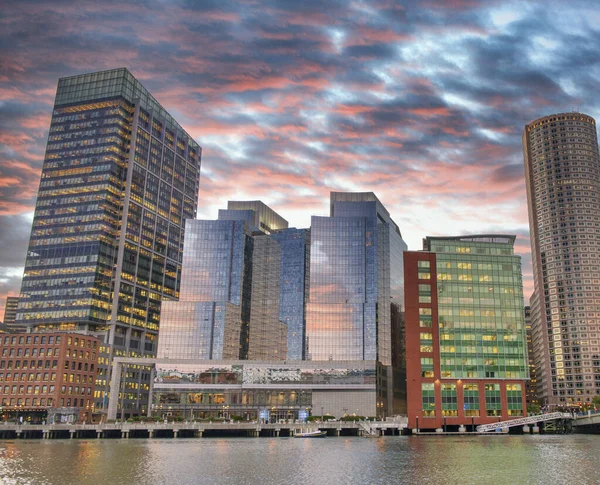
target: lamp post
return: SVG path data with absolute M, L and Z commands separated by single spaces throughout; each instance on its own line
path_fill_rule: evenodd
M 418 435 L 419 432 L 419 418 L 417 414 L 416 419 L 416 431 Z
M 324 413 L 323 415 L 324 408 L 325 407 L 321 406 L 321 422 L 325 421 L 324 420 Z
M 474 417 L 471 417 L 472 421 L 472 432 L 475 432 L 474 419 Z
M 443 426 L 444 432 L 445 434 L 447 430 L 446 423 L 446 416 L 443 416 L 443 424 L 444 422 Z

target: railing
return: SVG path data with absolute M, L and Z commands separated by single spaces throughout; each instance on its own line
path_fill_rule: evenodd
M 545 414 L 529 416 L 522 418 L 481 425 L 476 428 L 478 432 L 486 432 L 498 429 L 504 429 L 516 426 L 531 424 L 536 424 L 534 423 L 563 419 L 573 419 L 573 416 L 569 413 L 555 412 Z

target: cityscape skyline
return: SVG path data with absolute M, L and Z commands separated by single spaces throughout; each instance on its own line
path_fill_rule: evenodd
M 524 257 L 525 299 L 533 291 L 520 134 L 524 125 L 537 117 L 577 107 L 596 119 L 600 114 L 591 87 L 596 79 L 592 67 L 597 61 L 593 4 L 585 1 L 546 4 L 501 2 L 491 4 L 476 1 L 390 5 L 383 1 L 364 5 L 329 4 L 325 15 L 322 4 L 271 2 L 258 14 L 240 4 L 203 5 L 201 12 L 182 4 L 152 4 L 134 21 L 130 5 L 113 4 L 108 9 L 70 4 L 22 3 L 2 18 L 3 58 L 0 153 L 0 313 L 7 294 L 18 295 L 57 79 L 74 74 L 127 66 L 205 149 L 198 218 L 214 218 L 227 199 L 259 199 L 290 218 L 290 226 L 308 227 L 311 215 L 326 213 L 325 196 L 331 190 L 376 191 L 402 230 L 410 249 L 417 249 L 423 235 L 494 232 L 518 234 L 516 252 Z M 74 9 L 82 9 L 82 22 L 75 22 Z

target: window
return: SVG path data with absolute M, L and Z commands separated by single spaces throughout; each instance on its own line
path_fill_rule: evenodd
M 430 268 L 430 261 L 418 261 L 418 268 Z
M 423 280 L 430 280 L 431 278 L 431 274 L 428 272 L 418 272 L 418 279 Z
M 486 408 L 487 416 L 501 416 L 501 403 L 500 384 L 485 384 L 485 390 Z
M 464 412 L 465 416 L 474 417 L 480 415 L 479 411 L 480 407 L 479 402 L 479 391 L 478 384 L 465 384 L 463 388 L 464 393 Z
M 523 409 L 522 388 L 521 384 L 507 384 L 506 387 L 507 398 L 508 416 L 523 416 Z
M 431 285 L 427 284 L 419 284 L 419 303 L 431 303 Z
M 433 383 L 421 383 L 422 391 L 422 411 L 423 417 L 435 417 L 435 391 Z
M 434 365 L 433 358 L 422 357 L 421 360 L 421 373 L 422 377 L 431 378 L 435 377 L 434 376 L 434 371 L 433 369 Z
M 441 387 L 442 409 L 442 416 L 458 416 L 458 404 L 457 397 L 456 384 L 451 384 L 442 384 Z

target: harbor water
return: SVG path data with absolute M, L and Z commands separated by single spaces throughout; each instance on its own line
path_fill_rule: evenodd
M 376 439 L 346 437 L 318 439 L 300 438 L 232 438 L 77 440 L 14 440 L 0 441 L 0 483 L 13 485 L 20 484 L 231 484 L 256 485 L 283 484 L 297 485 L 316 484 L 543 484 L 594 484 L 600 482 L 600 435 L 569 435 L 509 436 L 383 437 Z

